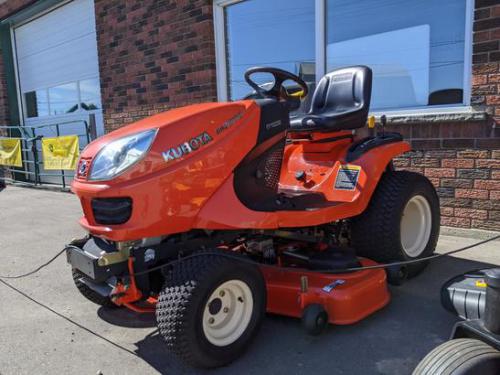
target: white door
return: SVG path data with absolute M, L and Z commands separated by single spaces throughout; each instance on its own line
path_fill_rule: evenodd
M 82 147 L 87 143 L 83 121 L 88 120 L 91 113 L 96 115 L 97 135 L 103 135 L 103 122 L 101 104 L 94 6 L 94 0 L 73 0 L 33 19 L 15 28 L 13 33 L 17 63 L 19 88 L 21 96 L 24 125 L 38 127 L 37 133 L 46 136 L 56 136 L 58 131 L 60 135 L 80 134 L 80 146 Z M 44 175 L 42 181 L 48 183 L 61 183 L 61 177 L 51 177 L 52 172 L 41 170 Z M 67 176 L 72 176 L 72 172 L 66 172 Z M 59 124 L 59 129 L 54 125 Z

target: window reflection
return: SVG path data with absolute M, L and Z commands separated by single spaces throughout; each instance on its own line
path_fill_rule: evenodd
M 79 82 L 80 90 L 80 100 L 81 98 L 80 104 L 82 109 L 90 111 L 91 110 L 95 110 L 100 108 L 100 101 L 101 103 L 100 94 L 100 83 L 98 79 L 90 79 L 88 80 L 83 80 Z
M 88 111 L 97 110 L 101 108 L 100 86 L 100 82 L 98 78 L 94 78 L 60 85 L 46 89 L 42 89 L 25 93 L 24 98 L 26 110 L 26 115 L 28 118 L 41 117 L 51 115 L 59 115 L 71 113 L 81 110 Z
M 314 1 L 308 0 L 252 0 L 234 4 L 225 8 L 227 45 L 228 80 L 229 98 L 234 99 L 239 99 L 251 94 L 252 90 L 243 79 L 244 73 L 248 68 L 255 66 L 270 66 L 280 68 L 302 76 L 305 81 L 312 84 L 315 82 L 314 67 L 315 50 Z
M 327 0 L 327 67 L 328 71 L 344 66 L 362 64 L 370 66 L 374 72 L 372 100 L 371 109 L 411 107 L 447 104 L 463 104 L 464 45 L 466 0 L 443 0 L 439 1 L 427 0 L 380 0 Z
M 47 90 L 39 90 L 35 91 L 28 92 L 24 94 L 26 107 L 26 117 L 30 118 L 42 116 L 47 116 L 49 113 Z
M 75 112 L 78 108 L 78 95 L 77 86 L 76 82 L 49 88 L 50 113 L 53 115 L 58 115 L 62 114 Z

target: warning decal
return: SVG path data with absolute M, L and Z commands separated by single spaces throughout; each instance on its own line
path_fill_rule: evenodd
M 341 165 L 338 171 L 337 176 L 335 182 L 335 189 L 342 190 L 354 190 L 358 181 L 359 176 L 361 167 L 353 165 Z

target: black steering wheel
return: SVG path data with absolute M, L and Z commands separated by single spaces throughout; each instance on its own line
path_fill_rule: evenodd
M 268 67 L 254 67 L 247 70 L 244 75 L 245 80 L 255 91 L 259 95 L 264 98 L 271 97 L 287 101 L 298 101 L 308 95 L 308 86 L 301 78 L 287 71 L 278 68 Z M 252 80 L 250 76 L 256 73 L 269 73 L 273 75 L 274 79 L 274 85 L 269 89 L 265 89 Z M 290 80 L 298 84 L 301 90 L 293 93 L 289 93 L 283 83 L 288 80 Z

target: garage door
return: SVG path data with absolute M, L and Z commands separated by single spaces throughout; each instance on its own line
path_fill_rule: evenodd
M 98 135 L 103 133 L 95 20 L 93 0 L 74 0 L 58 7 L 14 29 L 14 37 L 18 75 L 18 82 L 22 104 L 24 125 L 40 127 L 38 132 L 46 136 L 56 135 L 58 130 L 61 134 L 82 134 L 81 143 L 86 143 L 83 121 L 88 119 L 91 113 L 96 115 Z M 60 124 L 59 129 L 54 124 Z

